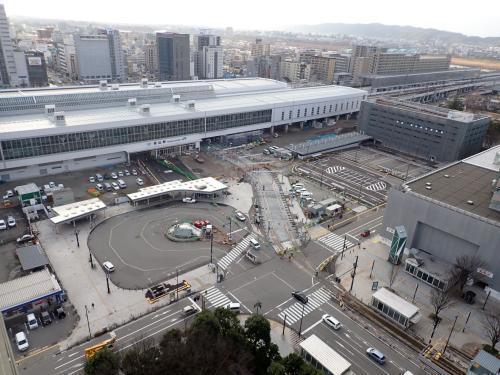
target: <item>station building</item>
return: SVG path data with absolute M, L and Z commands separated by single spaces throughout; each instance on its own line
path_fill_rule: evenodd
M 407 233 L 406 250 L 418 256 L 423 262 L 412 264 L 405 263 L 405 271 L 438 289 L 442 289 L 440 282 L 446 280 L 445 275 L 436 275 L 435 264 L 443 264 L 441 272 L 452 265 L 458 256 L 478 256 L 483 263 L 472 276 L 476 285 L 483 287 L 486 295 L 490 291 L 493 298 L 500 299 L 500 146 L 496 146 L 478 154 L 446 166 L 404 183 L 400 189 L 392 189 L 389 193 L 383 224 L 380 234 L 389 242 L 392 238 L 395 227 L 403 225 Z
M 164 82 L 149 83 L 145 80 L 138 84 L 108 85 L 105 81 L 96 86 L 16 90 L 0 91 L 0 180 L 5 181 L 67 172 L 128 161 L 131 154 L 146 152 L 156 155 L 200 148 L 202 141 L 214 141 L 227 135 L 268 130 L 286 131 L 290 125 L 303 126 L 313 122 L 354 115 L 359 111 L 361 103 L 367 96 L 366 91 L 346 87 L 332 86 L 292 89 L 277 80 L 252 79 Z

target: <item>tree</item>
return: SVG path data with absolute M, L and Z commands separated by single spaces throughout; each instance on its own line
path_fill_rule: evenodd
M 455 303 L 452 299 L 450 294 L 448 290 L 444 290 L 432 289 L 431 292 L 431 304 L 433 308 L 433 317 L 434 323 L 433 330 L 431 336 L 431 340 L 439 323 L 441 319 L 439 315 L 441 312 L 450 307 Z
M 245 334 L 247 339 L 253 346 L 257 348 L 262 347 L 268 347 L 271 341 L 270 332 L 270 324 L 267 319 L 260 315 L 251 315 L 245 322 Z
M 307 362 L 304 361 L 300 356 L 295 353 L 291 353 L 280 362 L 284 365 L 286 371 L 285 374 L 288 375 L 321 375 L 322 373 Z
M 238 319 L 236 314 L 232 311 L 223 307 L 219 307 L 213 313 L 219 324 L 220 334 L 225 337 L 229 338 L 236 343 L 238 342 L 242 344 L 244 343 L 244 332 Z
M 481 258 L 476 255 L 471 256 L 467 255 L 459 256 L 455 259 L 453 267 L 450 272 L 450 282 L 452 286 L 459 286 L 460 291 L 462 291 L 470 276 L 477 271 L 478 268 L 483 266 L 484 262 Z
M 455 96 L 453 100 L 454 101 L 449 102 L 448 107 L 449 109 L 461 111 L 463 110 L 463 105 L 458 96 Z
M 278 361 L 275 361 L 271 363 L 267 370 L 267 375 L 287 375 L 285 366 L 282 363 Z
M 113 352 L 109 349 L 102 349 L 86 362 L 84 370 L 86 375 L 117 375 L 119 371 L 119 358 L 117 354 Z
M 500 340 L 500 308 L 494 308 L 487 312 L 483 320 L 483 327 L 490 341 L 489 348 L 486 348 L 487 350 L 496 355 L 498 352 L 495 347 Z
M 160 348 L 156 347 L 153 340 L 143 340 L 139 343 L 134 345 L 132 349 L 126 352 L 121 361 L 121 369 L 125 375 L 153 375 L 157 373 L 158 367 L 158 362 L 161 356 Z
M 202 332 L 202 333 L 207 335 L 216 336 L 220 333 L 221 329 L 219 321 L 216 317 L 212 312 L 208 310 L 204 310 L 197 314 L 191 326 L 191 334 L 194 335 L 198 332 Z

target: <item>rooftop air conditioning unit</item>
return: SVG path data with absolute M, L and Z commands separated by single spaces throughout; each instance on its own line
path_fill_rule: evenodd
M 427 191 L 428 190 L 432 190 L 432 187 L 430 186 L 426 186 Z
M 179 95 L 173 95 L 172 100 L 175 103 L 180 103 L 181 96 Z
M 102 90 L 107 90 L 108 84 L 109 83 L 105 80 L 101 80 L 100 82 L 99 80 L 99 88 Z
M 186 103 L 186 108 L 190 110 L 195 110 L 195 101 L 193 100 L 191 100 Z
M 135 107 L 137 103 L 137 99 L 135 98 L 129 98 L 128 101 L 128 106 L 131 107 Z
M 162 87 L 162 83 L 160 82 L 155 82 L 154 87 L 157 88 L 161 88 Z
M 53 117 L 55 112 L 56 106 L 53 104 L 49 105 L 45 105 L 45 112 L 46 116 L 51 117 Z
M 141 80 L 141 87 L 143 88 L 147 88 L 148 86 L 148 79 L 144 78 L 142 79 Z
M 500 165 L 500 151 L 496 152 L 496 153 L 494 157 L 494 161 L 493 164 L 498 165 Z
M 140 113 L 143 114 L 150 114 L 150 104 L 144 104 L 140 106 Z
M 56 124 L 59 125 L 64 125 L 65 123 L 65 113 L 61 111 L 62 112 L 55 112 L 54 115 L 54 119 Z
M 469 201 L 468 199 L 467 204 L 472 205 L 474 205 L 474 201 L 470 200 Z
M 111 87 L 112 90 L 119 90 L 119 85 L 117 84 L 112 84 Z
M 445 178 L 449 178 L 450 176 L 447 174 L 444 175 Z

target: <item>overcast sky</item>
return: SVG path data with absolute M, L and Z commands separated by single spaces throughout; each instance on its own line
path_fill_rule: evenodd
M 45 18 L 91 21 L 107 23 L 169 24 L 211 27 L 224 27 L 231 26 L 235 29 L 267 30 L 295 24 L 315 24 L 331 22 L 358 23 L 381 23 L 395 25 L 408 25 L 420 27 L 429 27 L 471 35 L 500 37 L 500 0 L 420 0 L 416 1 L 402 0 L 211 0 L 88 0 L 81 1 L 69 0 L 0 0 L 4 3 L 8 16 L 25 16 Z

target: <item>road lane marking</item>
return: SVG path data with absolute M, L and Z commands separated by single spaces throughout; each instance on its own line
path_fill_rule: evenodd
M 318 325 L 322 322 L 322 319 L 319 320 L 315 323 L 310 326 L 304 330 L 303 329 L 302 334 L 306 334 L 308 331 L 312 329 Z
M 234 294 L 228 291 L 228 294 L 234 298 L 240 305 L 241 306 L 243 306 L 251 315 L 252 313 L 252 311 L 246 306 L 237 298 L 236 298 Z

